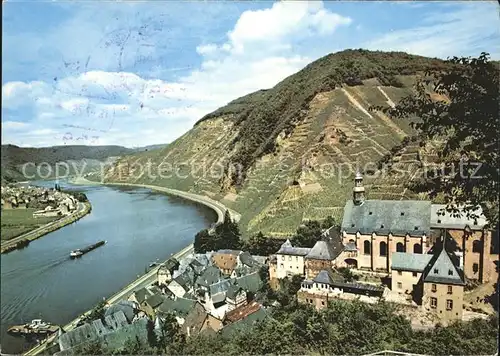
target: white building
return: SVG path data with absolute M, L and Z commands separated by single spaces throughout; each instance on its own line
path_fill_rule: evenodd
M 280 250 L 276 254 L 277 259 L 276 263 L 276 276 L 278 279 L 282 279 L 292 275 L 305 275 L 305 263 L 304 259 L 306 255 L 310 252 L 311 248 L 293 247 L 291 243 L 287 238 L 286 242 L 281 245 Z

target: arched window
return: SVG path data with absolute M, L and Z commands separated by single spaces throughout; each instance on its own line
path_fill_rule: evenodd
M 383 241 L 381 242 L 380 243 L 380 256 L 387 256 L 387 243 Z
M 403 243 L 399 242 L 398 242 L 396 246 L 396 251 L 399 252 L 405 252 L 405 248 Z
M 481 241 L 479 240 L 475 240 L 474 242 L 473 240 L 473 244 L 472 251 L 475 253 L 481 253 L 482 247 Z
M 364 243 L 364 254 L 371 254 L 371 245 L 370 241 L 365 240 Z
M 413 252 L 416 253 L 422 253 L 422 248 L 420 244 L 416 243 L 413 247 Z

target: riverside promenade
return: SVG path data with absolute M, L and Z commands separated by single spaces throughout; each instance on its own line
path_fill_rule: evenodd
M 18 243 L 26 240 L 31 241 L 35 240 L 47 234 L 72 223 L 80 219 L 86 215 L 91 212 L 91 205 L 88 201 L 84 203 L 80 202 L 76 211 L 69 215 L 28 232 L 24 234 L 14 238 L 6 241 L 2 241 L 1 245 L 1 249 L 0 253 L 6 253 L 16 249 L 17 242 Z
M 127 298 L 133 291 L 138 290 L 154 283 L 156 279 L 157 272 L 161 265 L 155 267 L 148 272 L 131 283 L 115 294 L 106 299 L 106 304 L 111 305 L 122 299 Z M 56 332 L 40 344 L 29 350 L 22 355 L 30 356 L 33 355 L 38 355 L 44 352 L 48 346 L 56 340 L 58 333 Z M 175 254 L 171 256 L 179 260 L 194 252 L 194 247 L 192 243 Z M 69 331 L 75 329 L 81 318 L 89 314 L 90 310 L 83 314 L 62 327 L 64 331 Z

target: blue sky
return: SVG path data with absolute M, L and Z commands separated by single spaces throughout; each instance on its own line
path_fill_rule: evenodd
M 500 59 L 500 28 L 498 24 L 498 6 L 496 2 L 287 2 L 210 2 L 145 1 L 100 2 L 91 0 L 75 2 L 44 2 L 7 0 L 3 5 L 2 144 L 10 143 L 22 146 L 42 146 L 72 144 L 116 144 L 130 147 L 170 142 L 186 132 L 202 116 L 236 98 L 258 89 L 269 88 L 323 55 L 348 48 L 360 48 L 401 51 L 440 58 L 465 55 L 477 56 L 483 51 L 490 53 L 494 59 Z

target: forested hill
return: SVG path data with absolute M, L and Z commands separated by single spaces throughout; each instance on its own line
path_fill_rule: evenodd
M 419 143 L 415 138 L 415 133 L 408 120 L 392 120 L 379 110 L 371 111 L 372 106 L 392 106 L 406 96 L 412 94 L 416 77 L 426 72 L 444 69 L 450 65 L 441 60 L 397 52 L 377 52 L 362 50 L 347 50 L 322 57 L 268 90 L 261 90 L 235 100 L 200 119 L 192 129 L 167 147 L 122 157 L 106 174 L 106 180 L 160 185 L 210 196 L 242 214 L 240 222 L 245 235 L 259 231 L 272 235 L 286 237 L 305 219 L 321 219 L 331 214 L 340 220 L 345 201 L 351 197 L 352 178 L 358 164 L 364 171 L 368 162 L 372 171 L 376 171 L 385 163 L 397 162 L 405 165 L 407 177 L 394 178 L 390 174 L 366 180 L 368 197 L 389 199 L 418 198 L 404 184 L 417 177 L 420 162 L 436 154 L 434 146 Z M 177 173 L 153 177 L 141 174 L 133 163 L 148 164 L 154 168 L 165 162 L 175 168 Z M 241 170 L 239 175 L 232 169 L 236 164 Z
M 134 150 L 120 146 L 89 146 L 79 145 L 57 146 L 38 148 L 26 148 L 8 144 L 1 146 L 1 167 L 2 181 L 8 181 L 25 180 L 22 174 L 21 166 L 26 163 L 31 162 L 37 165 L 45 162 L 52 166 L 59 162 L 78 161 L 85 159 L 94 163 L 104 161 L 110 157 L 115 157 L 134 152 Z

